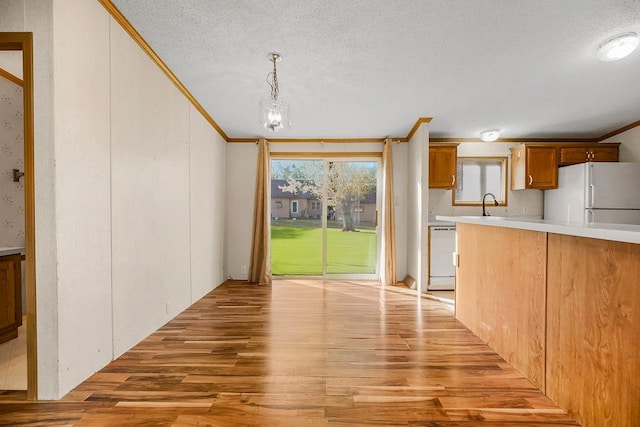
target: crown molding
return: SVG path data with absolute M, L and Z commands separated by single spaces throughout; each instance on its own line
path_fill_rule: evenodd
M 634 128 L 640 126 L 640 120 L 635 122 L 616 130 L 602 136 L 598 139 L 598 142 L 600 142 L 607 139 Z
M 382 152 L 270 152 L 270 158 L 309 158 L 373 158 L 382 157 Z
M 384 142 L 385 138 L 272 138 L 274 139 L 269 138 L 268 141 L 271 143 L 373 143 Z
M 601 140 L 597 138 L 500 138 L 490 143 L 551 143 L 555 142 L 562 143 L 585 143 L 598 142 Z M 435 138 L 430 138 L 430 142 L 437 143 L 487 143 L 479 138 L 455 138 L 451 137 L 443 138 L 433 137 Z
M 0 69 L 0 77 L 2 77 L 22 87 L 23 85 L 23 80 L 9 72 L 1 68 Z
M 500 138 L 492 142 L 503 143 L 534 143 L 538 142 L 545 143 L 551 143 L 555 142 L 562 143 L 598 143 L 634 128 L 640 126 L 640 120 L 596 138 Z M 430 142 L 439 143 L 451 143 L 474 142 L 485 142 L 478 138 L 461 138 L 449 137 L 443 138 L 436 137 L 430 138 Z
M 99 2 L 113 18 L 130 36 L 165 74 L 203 116 L 220 135 L 226 142 L 229 138 L 219 125 L 215 121 L 184 85 L 144 39 L 127 19 L 113 3 L 111 0 L 98 0 Z
M 353 138 L 272 138 L 267 138 L 268 142 L 273 143 L 383 143 L 387 140 L 390 139 L 395 142 L 408 142 L 422 123 L 429 123 L 433 119 L 429 117 L 419 117 L 410 132 L 406 137 L 389 137 Z M 226 142 L 233 143 L 255 143 L 259 138 L 228 138 Z
M 407 142 L 411 139 L 422 123 L 427 123 L 431 122 L 432 118 L 430 117 L 419 117 L 416 122 L 408 134 L 405 138 L 400 138 L 398 139 L 402 142 Z

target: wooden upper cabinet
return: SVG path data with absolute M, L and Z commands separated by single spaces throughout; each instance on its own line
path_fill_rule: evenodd
M 511 190 L 530 189 L 550 189 L 557 188 L 558 182 L 558 170 L 557 147 L 553 146 L 535 146 L 522 145 L 511 148 L 512 157 L 511 160 Z
M 598 144 L 563 146 L 559 148 L 559 165 L 562 166 L 582 163 L 590 161 L 601 162 L 617 162 L 619 158 L 619 143 Z
M 429 188 L 451 189 L 455 186 L 456 180 L 457 158 L 457 145 L 429 146 Z

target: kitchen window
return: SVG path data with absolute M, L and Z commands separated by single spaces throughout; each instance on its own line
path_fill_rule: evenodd
M 458 206 L 470 206 L 481 205 L 483 195 L 487 193 L 493 193 L 500 206 L 507 206 L 507 157 L 458 157 L 457 162 L 457 182 L 452 192 L 453 205 Z

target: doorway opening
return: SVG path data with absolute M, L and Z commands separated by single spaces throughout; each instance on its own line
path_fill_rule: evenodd
M 380 158 L 332 157 L 321 158 L 301 157 L 276 157 L 271 160 L 271 267 L 273 276 L 306 276 L 378 280 L 380 237 L 378 221 L 380 194 Z
M 24 200 L 21 214 L 24 221 L 23 244 L 22 256 L 25 266 L 25 289 L 13 293 L 14 310 L 6 310 L 6 320 L 13 318 L 22 320 L 26 310 L 25 323 L 21 328 L 26 330 L 26 384 L 27 398 L 34 401 L 37 397 L 37 364 L 36 341 L 35 234 L 34 136 L 33 95 L 33 46 L 32 33 L 24 32 L 0 33 L 0 59 L 17 58 L 22 62 L 17 68 L 21 77 L 17 77 L 8 71 L 4 73 L 5 78 L 11 75 L 14 82 L 21 81 L 22 109 L 21 122 L 15 126 L 23 126 L 22 141 L 22 172 L 18 166 L 17 172 L 10 171 L 10 177 L 22 186 Z M 8 272 L 2 276 L 11 281 L 21 274 L 21 268 L 16 266 L 12 272 Z M 27 299 L 24 307 L 15 303 L 22 298 Z M 2 173 L 7 179 L 7 171 Z

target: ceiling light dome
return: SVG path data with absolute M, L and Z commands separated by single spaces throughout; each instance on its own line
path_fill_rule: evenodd
M 597 54 L 598 59 L 605 61 L 613 61 L 621 59 L 632 53 L 637 47 L 639 43 L 639 39 L 637 34 L 633 32 L 627 33 L 612 37 L 601 44 L 598 49 Z
M 483 131 L 480 135 L 482 141 L 487 142 L 491 142 L 495 141 L 499 138 L 500 134 L 501 133 L 497 130 L 486 130 L 488 131 Z

